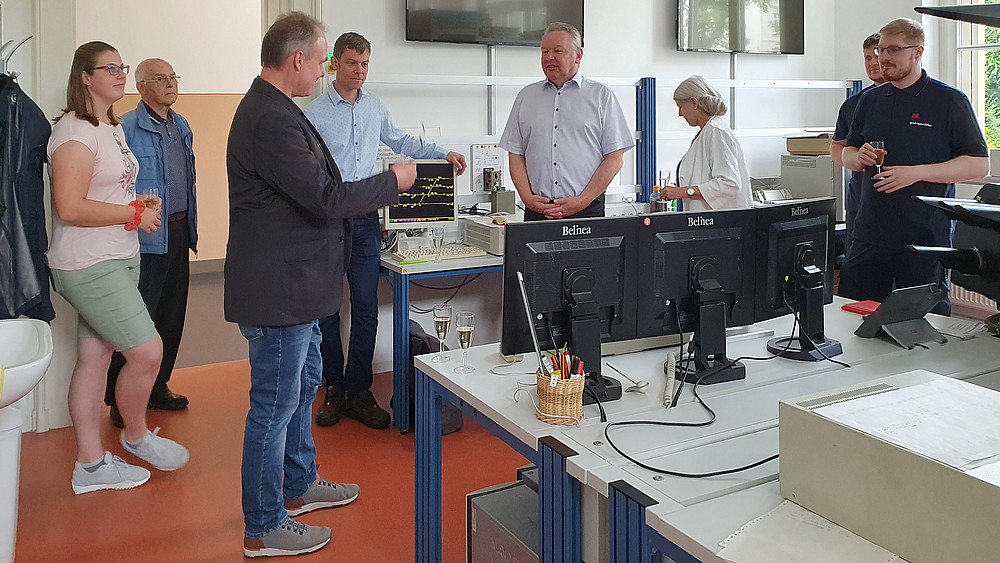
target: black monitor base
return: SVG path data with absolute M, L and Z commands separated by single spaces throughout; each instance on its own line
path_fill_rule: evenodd
M 708 370 L 700 371 L 695 368 L 692 361 L 684 360 L 679 360 L 675 362 L 676 372 L 676 379 L 689 383 L 696 383 L 700 380 L 699 385 L 709 385 L 720 383 L 745 379 L 746 375 L 745 365 L 740 362 L 736 362 L 720 369 L 717 367 L 712 367 Z M 668 369 L 666 361 L 664 364 L 664 373 Z M 712 374 L 702 378 L 706 372 Z M 689 368 L 685 369 L 685 364 L 690 364 Z M 725 365 L 725 364 L 719 361 L 719 365 Z
M 597 385 L 592 384 L 589 377 L 585 384 L 586 387 L 592 391 L 602 403 L 621 399 L 622 395 L 622 386 L 620 382 L 610 377 L 601 376 L 604 384 L 602 389 Z M 583 394 L 583 405 L 595 404 L 596 402 L 593 395 L 586 391 Z
M 842 354 L 843 350 L 840 342 L 832 339 L 828 339 L 813 343 L 807 343 L 808 348 L 804 348 L 798 337 L 773 338 L 767 342 L 767 349 L 769 353 L 793 360 L 816 362 Z

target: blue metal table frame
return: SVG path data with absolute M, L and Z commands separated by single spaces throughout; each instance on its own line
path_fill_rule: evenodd
M 477 274 L 502 270 L 502 264 L 447 270 L 410 273 L 404 267 L 402 273 L 388 268 L 383 264 L 380 271 L 390 276 L 393 289 L 393 336 L 392 340 L 393 358 L 393 423 L 403 434 L 410 430 L 409 365 L 410 357 L 409 318 L 410 294 L 410 281 L 435 278 Z
M 566 458 L 578 454 L 553 436 L 545 436 L 538 439 L 537 450 L 517 438 L 418 369 L 416 376 L 415 497 L 415 562 L 420 563 L 438 563 L 442 560 L 441 487 L 441 427 L 440 408 L 442 399 L 452 403 L 526 458 L 537 465 L 539 477 L 539 563 L 580 563 L 582 555 L 581 532 L 581 512 L 582 500 L 581 483 L 567 473 Z

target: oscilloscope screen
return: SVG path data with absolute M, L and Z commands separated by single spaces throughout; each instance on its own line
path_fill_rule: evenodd
M 386 208 L 385 221 L 386 228 L 418 228 L 426 226 L 431 223 L 452 222 L 456 221 L 455 192 L 455 173 L 453 165 L 446 161 L 422 162 L 417 161 L 417 177 L 413 186 L 409 191 L 399 194 L 399 203 Z

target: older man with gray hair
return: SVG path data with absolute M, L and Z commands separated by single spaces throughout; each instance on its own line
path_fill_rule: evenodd
M 516 97 L 499 145 L 508 152 L 511 177 L 525 207 L 525 220 L 604 216 L 604 191 L 623 166 L 623 153 L 634 146 L 634 138 L 619 101 L 609 86 L 583 77 L 579 72 L 583 52 L 581 34 L 570 24 L 556 22 L 548 26 L 541 42 L 541 66 L 547 79 L 526 86 Z
M 163 223 L 154 233 L 139 232 L 141 259 L 139 289 L 148 311 L 163 342 L 163 354 L 159 371 L 148 402 L 150 408 L 165 410 L 179 410 L 187 407 L 188 399 L 183 395 L 171 392 L 168 385 L 177 355 L 184 325 L 189 286 L 189 250 L 197 251 L 197 233 L 195 175 L 192 131 L 186 119 L 170 108 L 178 99 L 179 77 L 167 61 L 156 58 L 143 60 L 137 67 L 135 74 L 136 86 L 141 98 L 137 108 L 122 115 L 122 124 L 128 145 L 139 162 L 139 173 L 136 180 L 136 189 L 139 194 L 154 192 L 160 200 Z M 115 392 L 118 376 L 125 363 L 124 356 L 116 352 L 109 367 L 106 388 L 105 403 L 111 406 L 111 420 L 114 426 L 123 428 L 123 421 L 115 402 Z

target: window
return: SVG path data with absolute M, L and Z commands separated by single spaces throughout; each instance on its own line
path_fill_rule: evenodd
M 977 24 L 958 22 L 958 64 L 960 81 L 959 88 L 969 96 L 976 114 L 984 126 L 987 144 L 991 148 L 1000 148 L 1000 29 Z M 1000 0 L 971 1 L 963 0 L 959 4 L 1000 4 Z

